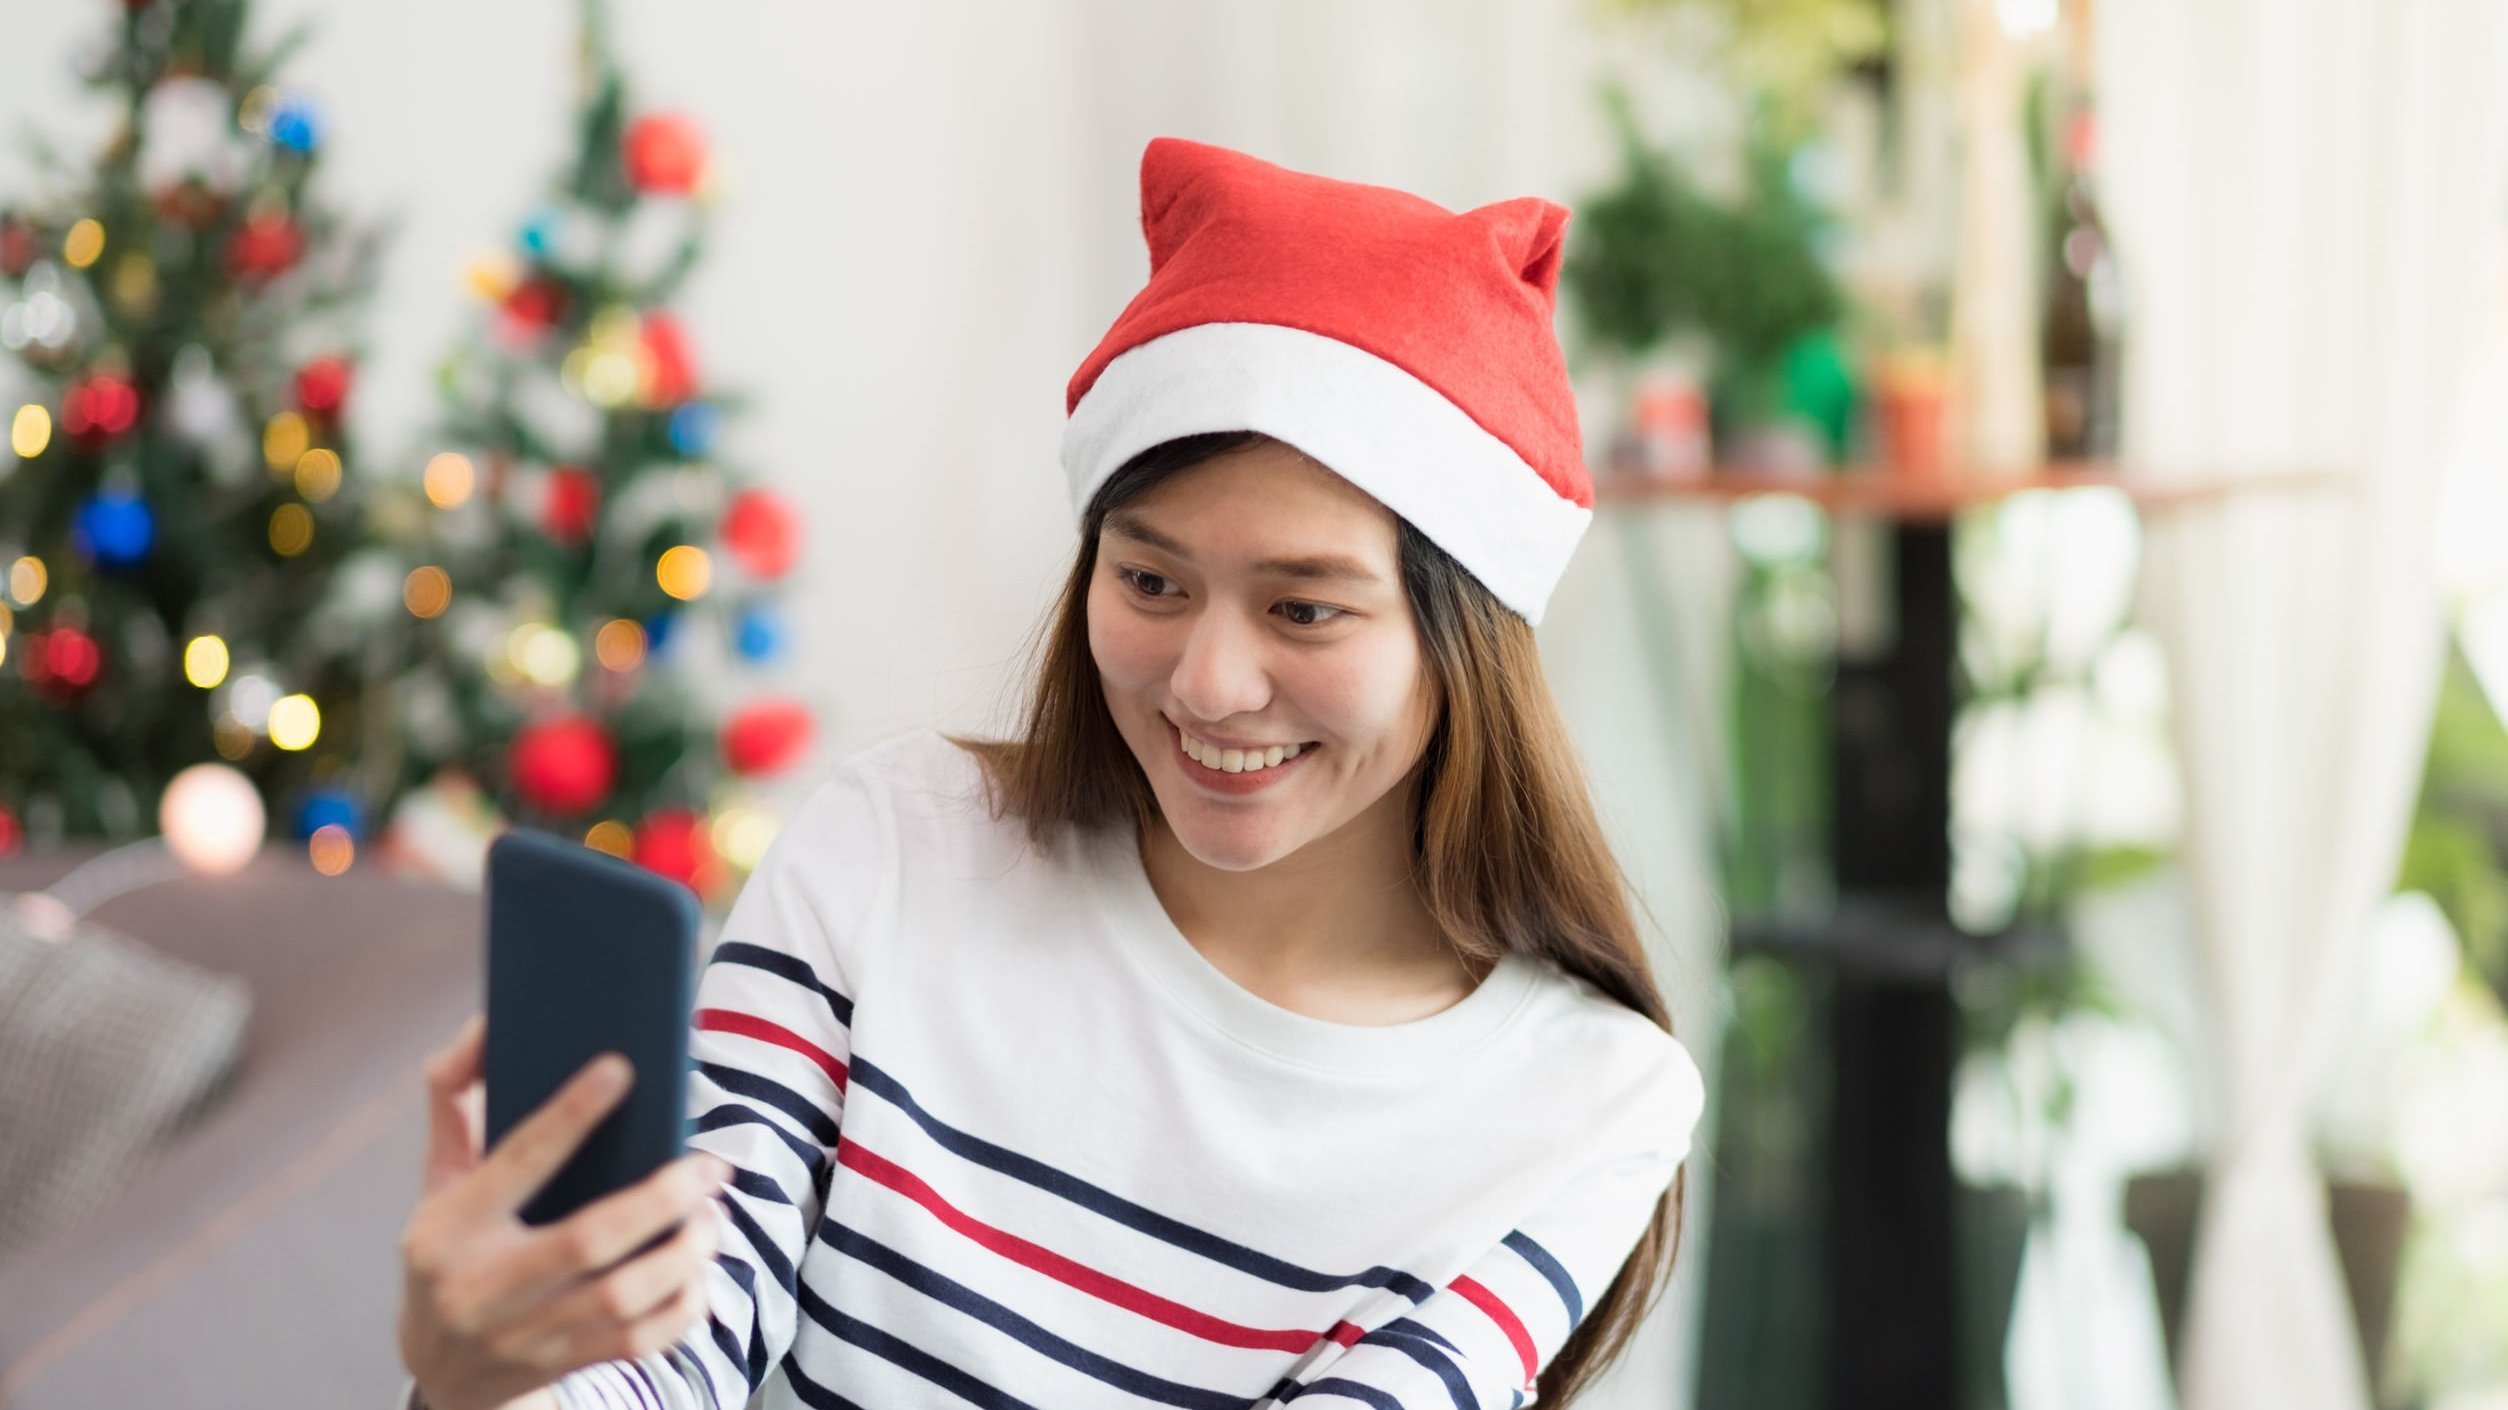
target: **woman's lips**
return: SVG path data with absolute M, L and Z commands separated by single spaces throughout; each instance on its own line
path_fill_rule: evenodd
M 1182 732 L 1172 721 L 1168 721 L 1174 758 L 1189 781 L 1211 792 L 1233 795 L 1251 794 L 1272 786 L 1303 765 L 1322 746 L 1313 744 L 1304 745 L 1297 756 L 1260 769 L 1233 773 L 1201 764 L 1184 751 Z

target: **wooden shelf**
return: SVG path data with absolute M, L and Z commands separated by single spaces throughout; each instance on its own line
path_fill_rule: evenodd
M 1922 478 L 1868 465 L 1811 474 L 1718 468 L 1691 480 L 1665 480 L 1600 467 L 1593 473 L 1597 505 L 1670 501 L 1729 502 L 1775 494 L 1804 498 L 1832 511 L 1918 522 L 1944 522 L 1963 512 L 2027 491 L 2107 488 L 2125 494 L 2138 509 L 2158 511 L 2258 491 L 2341 491 L 2347 483 L 2341 476 L 2317 471 L 2277 472 L 2242 475 L 2128 476 L 2117 465 L 2100 462 L 2058 462 L 2029 472 L 1975 473 Z

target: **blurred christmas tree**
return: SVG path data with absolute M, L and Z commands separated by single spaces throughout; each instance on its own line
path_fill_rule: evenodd
M 750 694 L 745 679 L 784 653 L 788 634 L 773 591 L 796 561 L 798 519 L 786 502 L 733 470 L 718 452 L 718 433 L 739 401 L 708 385 L 669 303 L 699 257 L 711 192 L 705 142 L 684 115 L 634 110 L 597 0 L 582 4 L 578 144 L 547 199 L 527 215 L 511 252 L 474 270 L 471 281 L 488 305 L 473 336 L 441 366 L 446 413 L 418 485 L 402 487 L 380 520 L 405 553 L 403 674 L 396 689 L 405 781 L 424 789 L 396 823 L 395 845 L 449 872 L 470 873 L 483 830 L 500 819 L 573 835 L 687 883 L 710 902 L 725 902 L 773 832 L 773 821 L 748 797 L 747 781 L 791 765 L 810 743 L 811 717 L 790 699 Z
M 316 105 L 276 77 L 306 30 L 263 48 L 247 46 L 248 0 L 137 0 L 119 5 L 79 76 L 117 104 L 119 118 L 102 152 L 77 170 L 38 141 L 38 192 L 0 206 L 0 405 L 11 431 L 0 474 L 0 853 L 68 835 L 131 838 L 153 832 L 161 791 L 180 768 L 223 758 L 254 781 L 268 806 L 306 833 L 328 821 L 354 830 L 373 781 L 352 777 L 369 645 L 346 617 L 335 567 L 360 534 L 360 486 L 341 420 L 358 355 L 349 336 L 382 245 L 378 228 L 344 224 L 313 191 L 324 126 Z

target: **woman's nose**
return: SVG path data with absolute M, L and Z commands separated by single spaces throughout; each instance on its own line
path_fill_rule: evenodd
M 1199 612 L 1191 623 L 1171 683 L 1175 698 L 1199 720 L 1217 721 L 1260 710 L 1269 703 L 1270 683 L 1259 634 L 1231 610 Z

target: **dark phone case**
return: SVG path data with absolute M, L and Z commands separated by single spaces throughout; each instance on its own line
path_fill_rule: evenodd
M 512 827 L 493 840 L 487 856 L 484 1068 L 488 1148 L 544 1103 L 601 1052 L 621 1052 L 633 1065 L 632 1086 L 562 1168 L 519 1212 L 526 1224 L 543 1225 L 645 1177 L 685 1152 L 690 1028 L 700 907 L 690 890 L 631 862 L 552 834 Z M 635 1251 L 641 1254 L 670 1236 L 667 1230 Z

